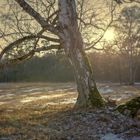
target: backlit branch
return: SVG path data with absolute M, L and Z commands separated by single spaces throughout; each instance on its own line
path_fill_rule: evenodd
M 20 57 L 14 58 L 16 59 L 11 59 L 7 61 L 6 60 L 4 61 L 0 61 L 0 68 L 6 67 L 9 66 L 20 63 L 23 61 L 24 61 L 33 57 L 35 53 L 38 53 L 42 51 L 48 51 L 56 49 L 57 51 L 60 47 L 59 43 L 58 45 L 42 46 L 44 47 L 37 48 L 33 50 L 32 50 L 26 54 Z
M 46 39 L 44 40 L 52 41 L 58 43 L 59 43 L 59 39 L 57 39 L 49 37 L 42 35 L 31 35 L 27 36 L 24 36 L 24 37 L 17 40 L 13 42 L 4 48 L 0 54 L 0 60 L 2 58 L 5 53 L 12 49 L 12 47 L 13 47 L 20 44 L 25 41 L 34 39 L 39 38 Z
M 126 3 L 132 3 L 133 2 L 140 3 L 140 1 L 138 0 L 113 0 L 115 1 L 119 4 Z
M 46 20 L 36 11 L 26 2 L 24 1 L 26 0 L 15 0 L 23 9 L 23 10 L 36 20 L 42 27 L 43 28 L 55 34 L 59 34 L 58 33 L 56 29 L 56 27 L 55 29 L 52 25 L 48 24 L 47 20 Z
M 101 29 L 104 31 L 102 35 L 95 41 L 90 42 L 92 43 L 85 44 L 90 47 L 85 48 L 85 50 L 95 49 L 96 50 L 102 50 L 105 48 L 96 48 L 95 46 L 101 41 L 109 27 L 110 27 L 114 20 L 114 13 L 116 6 L 115 4 L 114 8 L 113 6 L 113 2 L 112 1 L 112 6 L 110 7 L 113 7 L 111 10 L 111 18 L 109 23 L 105 29 Z

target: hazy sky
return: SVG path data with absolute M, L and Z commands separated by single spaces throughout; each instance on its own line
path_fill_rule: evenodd
M 4 4 L 6 1 L 7 0 L 0 0 L 0 4 Z

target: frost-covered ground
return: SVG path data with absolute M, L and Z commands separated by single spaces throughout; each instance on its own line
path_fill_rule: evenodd
M 0 105 L 9 105 L 9 104 L 13 106 L 22 106 L 31 102 L 34 102 L 38 100 L 45 100 L 46 104 L 52 105 L 66 104 L 75 103 L 76 101 L 77 96 L 76 87 L 74 83 L 28 83 L 2 83 L 0 85 Z M 116 100 L 120 103 L 125 101 L 131 98 L 138 96 L 140 96 L 140 84 L 136 84 L 135 86 L 129 86 L 116 84 L 110 83 L 105 83 L 103 84 L 98 84 L 98 87 L 100 92 L 103 96 L 108 97 L 111 99 Z
M 92 139 L 99 140 L 97 139 L 106 140 L 124 140 L 130 138 L 129 140 L 140 140 L 140 132 L 139 123 L 134 120 L 132 120 L 121 115 L 111 109 L 101 110 L 90 110 L 86 111 L 76 112 L 72 110 L 77 97 L 76 87 L 74 83 L 1 83 L 0 86 L 0 140 L 35 140 L 60 139 L 70 139 L 68 140 L 76 139 L 85 140 Z M 103 83 L 98 85 L 100 93 L 105 97 L 114 100 L 116 100 L 118 104 L 122 103 L 132 98 L 140 95 L 140 83 L 133 86 L 120 85 L 115 83 Z

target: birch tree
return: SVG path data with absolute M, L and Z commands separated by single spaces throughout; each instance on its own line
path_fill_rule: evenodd
M 13 21 L 12 17 L 14 14 L 14 24 L 9 23 L 8 26 L 10 25 L 10 29 L 5 33 L 7 28 L 4 26 L 1 32 L 1 36 L 7 44 L 7 46 L 1 48 L 0 58 L 1 62 L 1 67 L 14 63 L 18 63 L 24 60 L 30 59 L 34 54 L 39 52 L 46 51 L 63 49 L 73 69 L 77 86 L 78 96 L 77 101 L 75 107 L 77 108 L 98 107 L 102 107 L 106 105 L 105 101 L 97 89 L 92 69 L 89 62 L 85 52 L 85 43 L 80 32 L 79 23 L 84 24 L 84 26 L 89 26 L 89 24 L 104 32 L 107 30 L 112 21 L 112 15 L 108 26 L 105 28 L 99 27 L 92 19 L 94 16 L 94 14 L 91 15 L 90 23 L 88 23 L 81 18 L 78 17 L 77 10 L 77 4 L 75 0 L 46 0 L 34 1 L 28 2 L 24 0 L 13 0 L 18 4 L 16 8 L 11 8 L 13 11 L 19 7 L 20 5 L 22 12 L 12 12 L 12 14 L 4 15 L 2 17 L 3 19 L 7 18 Z M 92 41 L 89 48 L 93 47 L 103 36 L 101 36 L 94 42 Z M 16 25 L 16 30 L 12 28 Z M 9 40 L 5 37 L 10 36 Z M 40 46 L 41 42 L 44 45 Z M 38 6 L 40 3 L 41 7 Z M 13 32 L 10 31 L 13 29 Z

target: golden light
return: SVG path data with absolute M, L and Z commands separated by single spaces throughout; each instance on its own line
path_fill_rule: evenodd
M 105 34 L 103 38 L 105 41 L 111 42 L 115 40 L 115 33 L 114 29 L 108 29 Z

